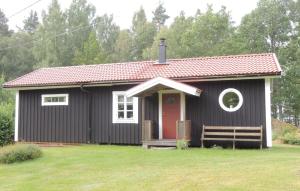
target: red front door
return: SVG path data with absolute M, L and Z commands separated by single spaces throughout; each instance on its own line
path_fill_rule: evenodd
M 173 93 L 171 94 L 162 94 L 162 118 L 163 138 L 165 139 L 176 139 L 176 121 L 180 119 L 180 94 Z

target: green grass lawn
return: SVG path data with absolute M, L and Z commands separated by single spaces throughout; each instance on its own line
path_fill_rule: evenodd
M 277 145 L 268 150 L 252 150 L 208 149 L 193 148 L 185 151 L 177 150 L 145 150 L 138 146 L 107 146 L 85 145 L 83 146 L 71 146 L 59 148 L 43 148 L 44 157 L 31 161 L 7 165 L 0 164 L 0 190 L 79 190 L 211 190 L 300 190 L 300 146 Z

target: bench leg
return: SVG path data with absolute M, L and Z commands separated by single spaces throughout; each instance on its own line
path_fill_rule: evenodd
M 203 139 L 201 141 L 201 148 L 204 148 Z
M 262 142 L 260 142 L 260 148 L 262 151 Z
M 235 141 L 233 141 L 233 150 L 235 150 Z

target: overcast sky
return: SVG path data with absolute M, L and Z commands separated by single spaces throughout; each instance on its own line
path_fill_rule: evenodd
M 206 10 L 207 4 L 213 4 L 214 10 L 218 10 L 222 5 L 226 6 L 231 13 L 232 18 L 235 23 L 238 24 L 243 16 L 248 13 L 256 7 L 258 0 L 161 0 L 163 2 L 168 14 L 170 18 L 167 22 L 167 24 L 171 23 L 175 17 L 179 15 L 180 11 L 182 10 L 188 15 L 194 15 L 198 8 L 203 11 Z M 96 7 L 97 15 L 103 15 L 104 13 L 113 14 L 115 22 L 123 29 L 131 26 L 132 17 L 134 12 L 138 10 L 142 5 L 146 12 L 148 20 L 152 20 L 152 11 L 157 7 L 159 0 L 88 0 L 88 2 L 92 4 Z M 33 6 L 19 14 L 10 18 L 9 21 L 9 25 L 11 29 L 16 29 L 16 26 L 22 27 L 24 18 L 28 17 L 30 10 L 36 10 L 38 13 L 40 18 L 42 10 L 46 10 L 52 0 L 42 0 Z M 9 17 L 18 11 L 26 7 L 37 0 L 0 0 L 0 7 L 7 17 Z M 59 0 L 62 9 L 65 10 L 70 4 L 72 0 Z

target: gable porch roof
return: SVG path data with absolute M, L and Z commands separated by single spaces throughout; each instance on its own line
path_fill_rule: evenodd
M 199 89 L 189 85 L 166 78 L 161 77 L 157 77 L 152 79 L 135 86 L 126 91 L 126 95 L 129 97 L 143 97 L 163 89 L 167 89 L 169 88 L 173 89 L 192 95 L 196 96 L 200 96 L 202 90 Z

